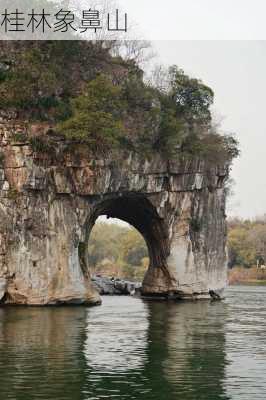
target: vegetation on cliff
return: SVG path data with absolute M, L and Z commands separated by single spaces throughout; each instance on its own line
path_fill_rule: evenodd
M 238 144 L 234 137 L 220 135 L 214 127 L 210 110 L 214 95 L 211 89 L 198 80 L 191 78 L 176 66 L 171 67 L 165 72 L 164 80 L 168 83 L 162 87 L 154 81 L 144 82 L 143 72 L 133 58 L 125 60 L 121 57 L 115 57 L 110 54 L 110 48 L 106 48 L 100 41 L 96 43 L 80 41 L 47 41 L 45 42 L 32 42 L 0 43 L 0 110 L 15 112 L 17 119 L 30 122 L 46 122 L 52 126 L 55 133 L 74 143 L 83 143 L 93 150 L 103 151 L 112 148 L 124 148 L 147 154 L 158 151 L 167 156 L 183 154 L 189 157 L 201 157 L 211 162 L 220 163 L 231 160 L 238 155 Z

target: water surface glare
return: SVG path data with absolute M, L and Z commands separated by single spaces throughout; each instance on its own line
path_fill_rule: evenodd
M 226 301 L 220 302 L 149 302 L 129 297 L 103 297 L 103 306 L 94 308 L 78 307 L 46 308 L 0 308 L 0 400 L 95 400 L 102 399 L 207 400 L 232 399 L 237 400 L 266 399 L 266 286 L 240 286 L 228 288 Z

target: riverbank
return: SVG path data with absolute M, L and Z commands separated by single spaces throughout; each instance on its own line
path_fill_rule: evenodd
M 240 267 L 234 267 L 228 271 L 228 279 L 229 285 L 245 284 L 248 285 L 266 285 L 266 270 L 264 269 L 259 268 L 255 267 L 248 268 Z

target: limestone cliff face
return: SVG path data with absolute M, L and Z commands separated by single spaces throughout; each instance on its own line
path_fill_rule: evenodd
M 65 143 L 58 141 L 55 151 L 35 152 L 26 140 L 14 142 L 14 133 L 20 129 L 3 122 L 0 129 L 0 298 L 2 303 L 28 304 L 98 303 L 101 299 L 92 286 L 86 252 L 90 232 L 99 214 L 122 219 L 130 223 L 143 234 L 149 249 L 150 265 L 143 282 L 143 293 L 151 295 L 171 295 L 183 297 L 209 297 L 209 290 L 222 290 L 226 284 L 225 219 L 225 196 L 224 183 L 228 172 L 226 168 L 217 166 L 207 167 L 203 161 L 165 160 L 157 154 L 148 161 L 135 154 L 127 152 L 114 153 L 100 158 L 90 155 L 83 149 L 74 152 L 66 147 Z

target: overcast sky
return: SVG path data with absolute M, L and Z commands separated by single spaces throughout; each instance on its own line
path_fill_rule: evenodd
M 223 129 L 228 132 L 235 132 L 241 144 L 241 156 L 233 165 L 232 176 L 235 181 L 234 194 L 228 205 L 227 212 L 229 216 L 254 217 L 266 213 L 266 103 L 265 99 L 266 89 L 266 42 L 260 41 L 154 41 L 153 45 L 158 55 L 157 61 L 167 65 L 176 64 L 193 76 L 201 79 L 215 91 L 215 104 L 214 109 L 216 113 L 224 118 L 222 124 Z
M 265 0 L 165 0 L 161 2 L 152 0 L 120 0 L 119 3 L 128 13 L 130 21 L 135 20 L 138 24 L 140 29 L 145 37 L 150 40 L 210 40 L 224 39 L 229 40 L 257 40 L 266 39 L 266 26 L 265 22 L 266 10 L 266 4 Z M 111 0 L 107 0 L 110 4 Z
M 266 41 L 261 41 L 266 39 L 266 0 L 164 0 L 163 3 L 150 0 L 121 0 L 120 4 L 125 6 L 130 18 L 136 21 L 139 28 L 145 38 L 153 40 L 153 45 L 158 55 L 157 61 L 167 65 L 176 64 L 189 74 L 201 79 L 215 91 L 215 112 L 223 117 L 222 128 L 228 132 L 235 132 L 240 142 L 242 155 L 233 165 L 232 176 L 235 181 L 234 194 L 227 207 L 227 214 L 231 216 L 239 216 L 244 218 L 253 217 L 266 213 L 266 179 L 265 175 L 266 151 L 266 106 L 265 102 L 266 86 Z
M 234 188 L 235 196 L 230 200 L 227 210 L 228 215 L 247 218 L 256 216 L 266 213 L 266 185 L 265 168 L 266 156 L 266 108 L 265 104 L 266 84 L 266 42 L 258 40 L 266 39 L 266 0 L 164 0 L 163 3 L 150 0 L 121 0 L 119 4 L 124 5 L 129 14 L 137 23 L 144 37 L 151 40 L 164 39 L 160 41 L 152 41 L 162 64 L 176 64 L 195 77 L 200 78 L 215 91 L 215 112 L 224 118 L 222 126 L 225 131 L 236 133 L 241 145 L 242 156 L 233 165 L 232 176 L 236 183 Z M 255 39 L 258 41 L 250 41 L 246 39 Z

